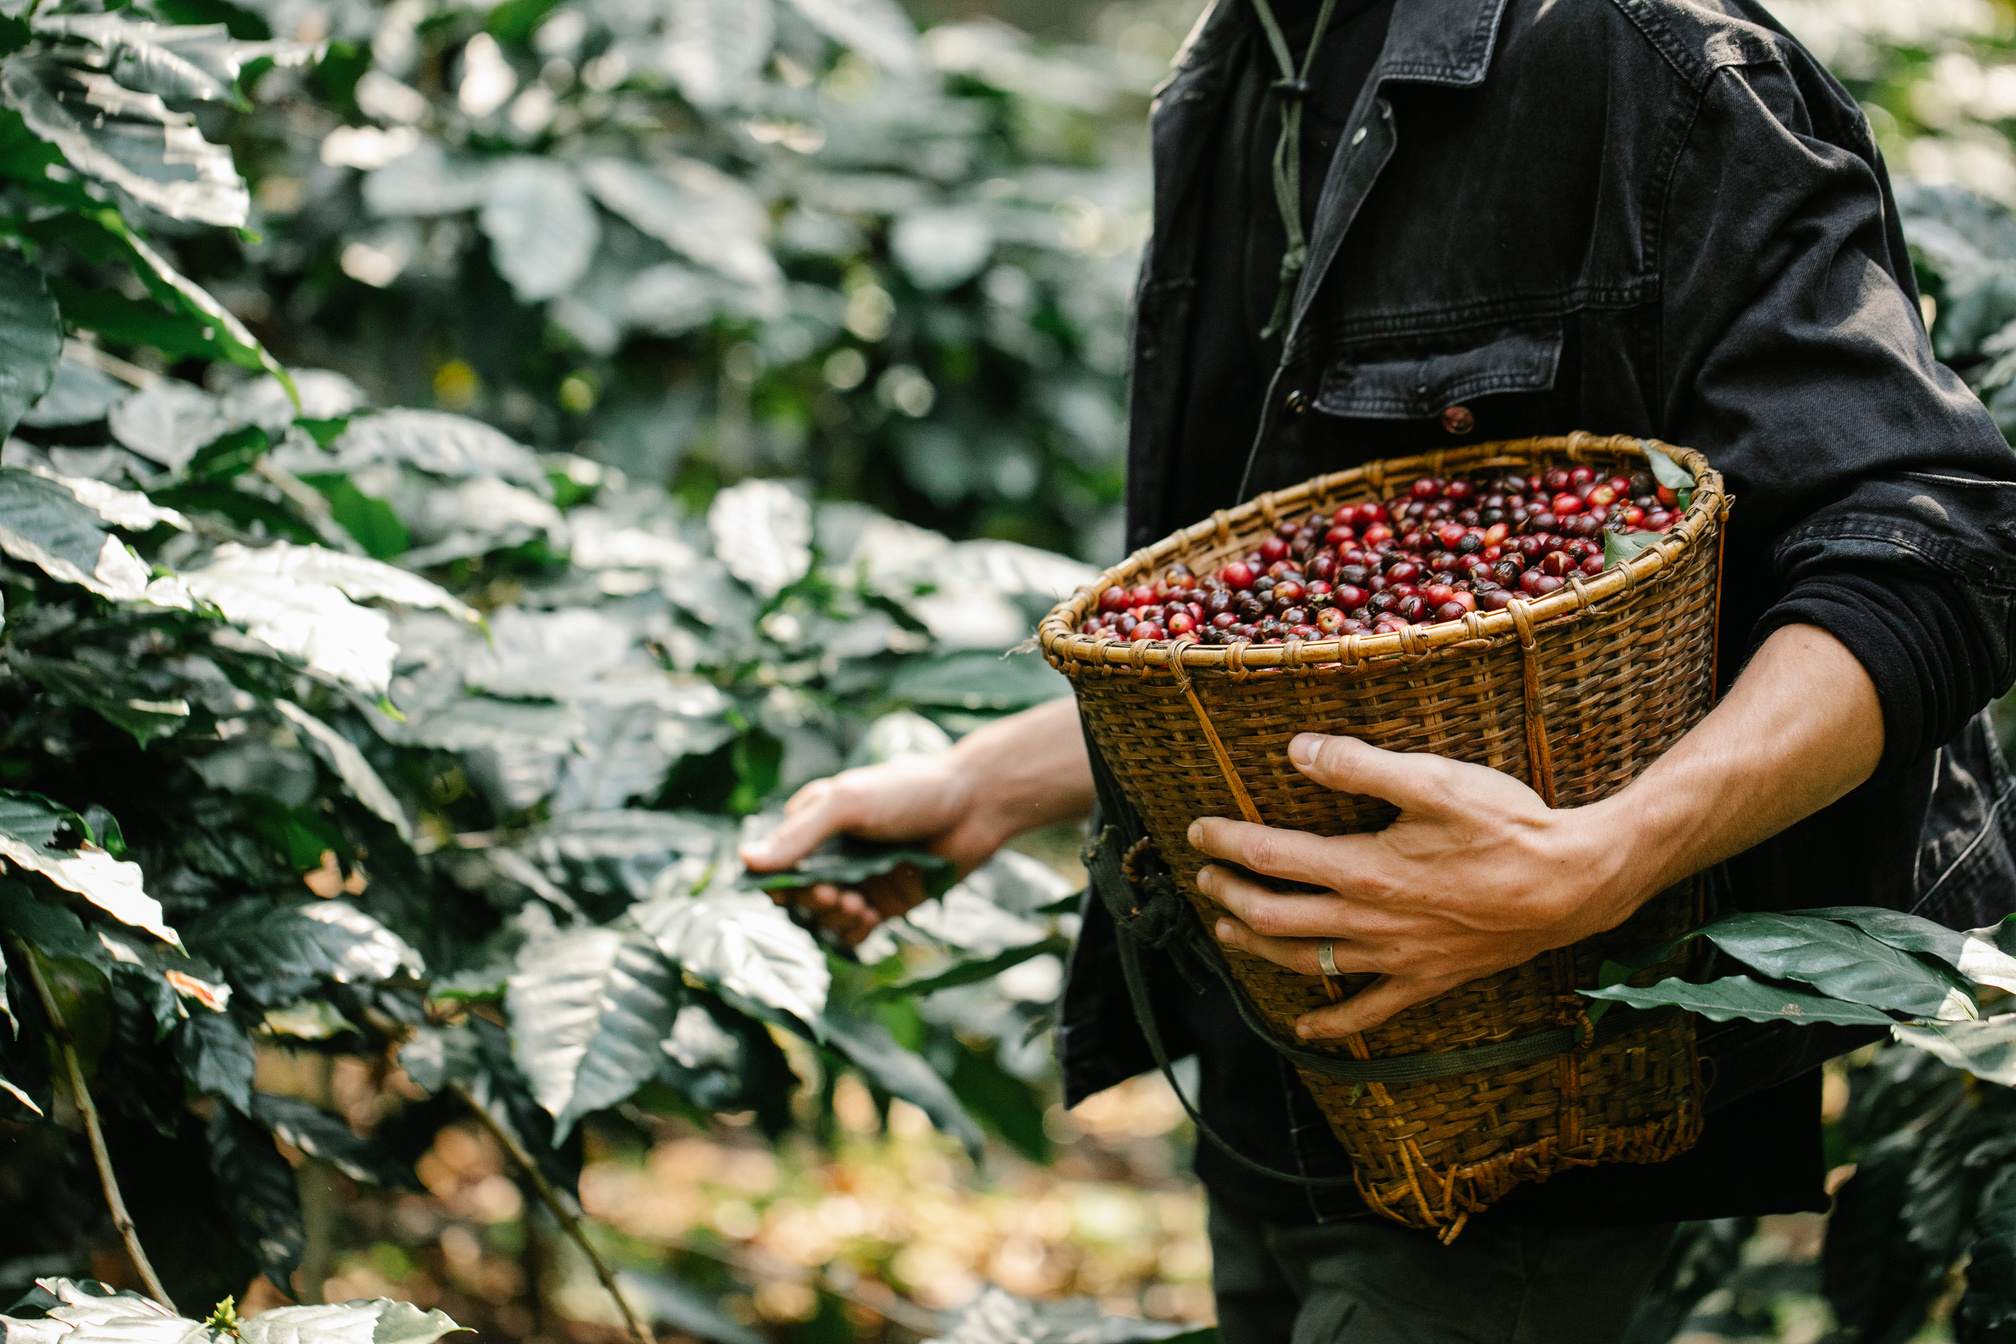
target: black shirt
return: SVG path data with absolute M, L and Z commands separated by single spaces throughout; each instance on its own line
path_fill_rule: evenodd
M 1190 198 L 1203 217 L 1181 418 L 1159 531 L 1167 532 L 1235 504 L 1270 378 L 1280 358 L 1279 338 L 1260 337 L 1275 304 L 1286 237 L 1273 192 L 1272 163 L 1280 128 L 1279 72 L 1270 50 L 1255 31 L 1226 95 L 1204 176 L 1210 187 Z M 1818 1071 L 1749 1094 L 1709 1093 L 1710 1114 L 1702 1142 L 1677 1160 L 1649 1166 L 1611 1165 L 1562 1173 L 1545 1184 L 1522 1186 L 1482 1216 L 1520 1223 L 1599 1224 L 1823 1209 Z M 1994 661 L 1959 591 L 1947 580 L 1875 567 L 1838 565 L 1803 574 L 1753 626 L 1752 643 L 1785 624 L 1816 624 L 1842 641 L 1869 672 L 1882 701 L 1886 739 L 1879 777 L 1925 759 L 1994 694 Z M 1298 1164 L 1290 1133 L 1304 1131 L 1303 1172 L 1309 1174 L 1306 1134 L 1323 1123 L 1291 1069 L 1270 1051 L 1252 1048 L 1231 1005 L 1215 992 L 1169 996 L 1200 1056 L 1201 1106 L 1209 1122 L 1251 1158 L 1287 1170 Z M 1339 0 L 1311 73 L 1302 126 L 1304 221 L 1313 217 L 1328 166 L 1385 40 L 1395 0 Z M 1316 414 L 1270 438 L 1254 467 L 1250 491 L 1276 488 L 1378 456 L 1376 433 L 1355 436 L 1350 422 Z M 1196 1168 L 1215 1199 L 1250 1217 L 1289 1224 L 1333 1216 L 1354 1197 L 1261 1179 L 1200 1142 Z M 1298 62 L 1315 23 L 1316 0 L 1275 0 L 1275 12 Z M 1355 264 L 1348 235 L 1336 269 Z M 1546 433 L 1606 427 L 1559 424 Z M 1340 1147 L 1334 1171 L 1349 1171 Z

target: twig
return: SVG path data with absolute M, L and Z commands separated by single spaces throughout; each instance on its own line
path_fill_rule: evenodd
M 17 936 L 11 940 L 27 969 L 67 1069 L 77 1108 L 85 1123 L 87 1134 L 113 1221 L 151 1297 L 172 1312 L 177 1309 L 158 1278 L 139 1239 L 135 1225 L 127 1209 L 112 1166 L 95 1104 L 86 1083 L 74 1040 L 61 1015 L 60 1009 L 32 948 Z
M 580 1219 L 567 1198 L 548 1181 L 515 1135 L 480 1101 L 466 1084 L 458 1081 L 450 1084 L 450 1088 L 471 1110 L 503 1148 L 514 1164 L 518 1166 L 567 1234 L 587 1256 L 599 1279 L 615 1301 L 637 1344 L 656 1344 L 655 1338 L 639 1320 L 617 1284 L 614 1273 L 589 1240 Z

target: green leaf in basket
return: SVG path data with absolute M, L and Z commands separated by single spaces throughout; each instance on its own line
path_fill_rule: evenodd
M 1850 924 L 1799 914 L 1739 913 L 1717 920 L 1700 931 L 1728 955 L 1770 978 L 1806 983 L 1827 997 L 1917 1017 L 1952 1021 L 1979 1017 L 1978 1010 L 1965 978 L 1950 966 L 1889 945 Z
M 845 887 L 856 886 L 872 878 L 888 875 L 907 865 L 916 870 L 929 897 L 941 896 L 957 881 L 954 865 L 947 859 L 924 851 L 844 836 L 802 859 L 794 868 L 781 872 L 750 875 L 751 882 L 762 890 L 794 889 L 824 883 Z
M 1664 453 L 1648 444 L 1640 442 L 1652 472 L 1659 484 L 1675 491 L 1677 496 L 1677 508 L 1682 511 L 1689 507 L 1694 486 L 1694 479 L 1690 472 Z
M 1622 1003 L 1635 1008 L 1678 1006 L 1720 1022 L 1738 1018 L 1762 1022 L 1790 1021 L 1805 1025 L 1821 1024 L 1895 1026 L 1895 1020 L 1874 1007 L 1835 1000 L 1800 986 L 1768 985 L 1739 974 L 1700 985 L 1672 978 L 1644 988 L 1621 985 L 1580 991 L 1585 997 Z
M 1660 539 L 1661 533 L 1646 531 L 1617 532 L 1604 531 L 1604 563 L 1606 569 L 1634 558 L 1644 550 Z

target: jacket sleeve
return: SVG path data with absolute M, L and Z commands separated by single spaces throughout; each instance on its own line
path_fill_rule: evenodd
M 1708 82 L 1673 168 L 1658 246 L 1667 289 L 1659 390 L 1667 433 L 1707 454 L 1736 494 L 1724 563 L 1768 569 L 1774 579 L 1752 610 L 1725 610 L 1724 646 L 1740 649 L 1792 620 L 1820 624 L 1842 639 L 1869 670 L 1885 705 L 1885 772 L 1935 749 L 2016 676 L 2016 457 L 1976 397 L 1932 355 L 1885 172 L 1858 107 L 1810 58 L 1788 44 L 1780 60 L 1720 68 Z

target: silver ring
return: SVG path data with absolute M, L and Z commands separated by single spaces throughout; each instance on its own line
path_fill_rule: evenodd
M 1336 976 L 1341 974 L 1334 958 L 1334 943 L 1330 940 L 1325 940 L 1318 944 L 1318 961 L 1321 969 L 1326 976 Z

